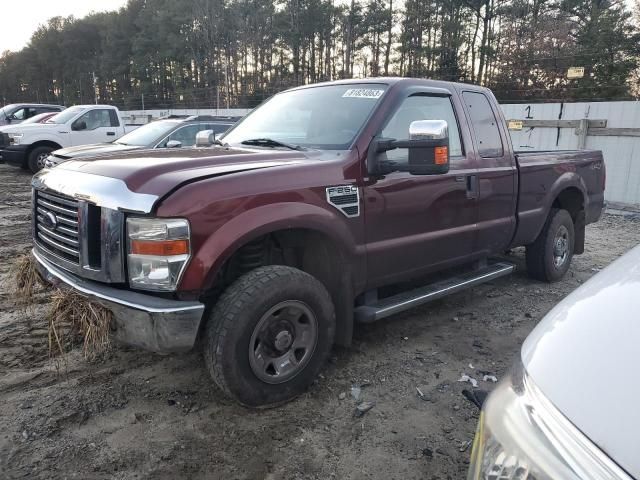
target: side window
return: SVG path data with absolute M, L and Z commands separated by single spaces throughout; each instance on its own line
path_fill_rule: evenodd
M 213 130 L 216 136 L 220 135 L 228 130 L 231 126 L 230 124 L 210 124 L 212 125 L 207 125 L 207 129 L 209 129 Z
M 27 108 L 20 108 L 12 113 L 10 116 L 11 119 L 18 120 L 24 120 L 27 118 L 28 110 Z
M 164 143 L 163 146 L 165 146 L 168 141 L 173 140 L 180 141 L 183 147 L 195 146 L 195 139 L 196 135 L 199 131 L 204 129 L 202 124 L 195 124 L 180 128 L 171 134 Z
M 409 126 L 415 120 L 445 120 L 448 124 L 450 157 L 463 156 L 463 150 L 457 120 L 449 97 L 422 95 L 414 95 L 405 99 L 382 130 L 382 137 L 403 140 L 408 138 Z M 388 160 L 403 163 L 408 163 L 408 149 L 395 149 L 385 153 Z
M 118 116 L 115 110 L 109 110 L 110 122 L 110 126 L 113 127 L 119 127 L 120 125 Z
M 86 130 L 94 130 L 98 128 L 105 127 L 111 127 L 111 121 L 109 113 L 111 111 L 107 109 L 97 109 L 95 110 L 91 110 L 86 113 L 79 118 L 73 123 L 78 123 L 82 121 L 86 123 Z
M 478 143 L 478 152 L 480 157 L 487 158 L 499 157 L 503 155 L 503 146 L 497 120 L 491 108 L 491 106 L 487 98 L 484 94 L 476 92 L 463 92 L 463 98 L 469 113 L 473 129 L 475 133 Z

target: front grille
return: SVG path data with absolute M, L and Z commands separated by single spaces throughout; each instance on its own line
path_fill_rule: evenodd
M 72 198 L 49 192 L 45 192 L 34 190 L 35 210 L 34 214 L 36 218 L 35 227 L 36 239 L 42 248 L 59 257 L 76 264 L 80 264 L 80 241 L 78 224 L 79 220 L 79 202 Z

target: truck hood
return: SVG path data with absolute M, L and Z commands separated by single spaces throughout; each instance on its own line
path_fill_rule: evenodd
M 68 129 L 65 125 L 49 123 L 30 123 L 25 125 L 19 124 L 15 124 L 7 125 L 2 127 L 2 132 L 7 133 L 21 133 L 26 134 L 30 133 L 34 131 L 42 131 L 49 130 L 56 131 L 61 130 L 67 131 Z
M 571 422 L 632 476 L 640 479 L 640 456 L 638 452 L 637 432 L 640 428 L 640 410 L 637 406 L 640 393 L 638 378 L 638 346 L 640 342 L 640 322 L 637 317 L 640 310 L 640 245 L 599 273 L 557 305 L 532 332 L 524 343 L 521 353 L 524 368 L 546 396 Z
M 70 147 L 57 150 L 52 154 L 55 156 L 64 159 L 71 159 L 83 157 L 111 154 L 143 149 L 143 147 L 131 145 L 124 145 L 116 143 L 102 143 L 100 144 L 95 144 Z
M 297 151 L 215 147 L 209 148 L 142 150 L 102 156 L 91 161 L 71 160 L 51 169 L 45 169 L 34 176 L 32 183 L 35 188 L 50 189 L 78 198 L 85 199 L 103 207 L 146 213 L 150 212 L 158 200 L 182 185 L 207 178 L 258 169 L 273 168 L 313 161 L 334 159 L 346 152 L 334 151 Z

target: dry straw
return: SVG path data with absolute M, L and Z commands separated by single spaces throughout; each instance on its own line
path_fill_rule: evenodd
M 30 253 L 26 253 L 17 257 L 10 270 L 7 279 L 7 283 L 12 282 L 9 289 L 14 295 L 17 302 L 26 303 L 32 300 L 33 295 L 38 286 L 42 285 L 41 281 L 35 266 L 35 259 Z
M 109 335 L 112 316 L 111 312 L 101 305 L 69 289 L 56 289 L 50 294 L 51 306 L 47 316 L 48 322 L 48 334 L 49 352 L 51 356 L 64 355 L 74 347 L 80 340 L 83 344 L 83 353 L 86 359 L 92 358 L 108 349 L 110 345 L 110 339 Z M 29 253 L 19 256 L 15 261 L 9 273 L 8 281 L 13 282 L 10 288 L 18 302 L 27 305 L 34 303 L 34 295 L 40 287 L 49 287 L 43 283 L 36 269 L 35 258 Z
M 111 312 L 100 304 L 90 301 L 85 297 L 73 291 L 65 289 L 58 289 L 51 297 L 52 302 L 48 317 L 49 327 L 49 349 L 51 354 L 63 354 L 73 347 L 75 339 L 79 336 L 83 339 L 83 353 L 86 358 L 92 358 L 108 349 L 110 345 L 110 326 L 112 318 Z

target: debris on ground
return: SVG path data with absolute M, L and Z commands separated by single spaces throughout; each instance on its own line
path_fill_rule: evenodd
M 361 417 L 367 413 L 369 411 L 375 406 L 375 402 L 368 402 L 364 401 L 366 402 L 362 402 L 356 406 L 355 415 L 357 417 Z
M 357 385 L 353 385 L 351 388 L 351 395 L 355 401 L 359 401 L 361 393 L 361 387 Z
M 478 386 L 478 381 L 474 378 L 471 377 L 466 374 L 463 374 L 458 380 L 458 382 L 465 382 L 469 383 L 473 386 L 471 387 L 477 388 Z
M 473 404 L 480 409 L 482 409 L 484 402 L 488 396 L 488 392 L 481 390 L 468 390 L 466 389 L 462 391 L 462 395 Z
M 17 257 L 11 267 L 6 280 L 9 288 L 4 289 L 7 291 L 11 291 L 18 302 L 25 303 L 31 300 L 35 291 L 38 287 L 43 285 L 41 281 L 35 265 L 35 259 L 31 253 L 26 253 Z
M 458 450 L 460 451 L 458 452 L 464 452 L 468 449 L 472 442 L 473 441 L 468 440 L 463 442 L 462 443 Z
M 110 327 L 113 313 L 104 307 L 71 290 L 64 289 L 55 291 L 51 298 L 51 308 L 48 315 L 49 335 L 49 350 L 51 355 L 65 354 L 74 343 L 74 337 L 78 335 L 82 338 L 84 358 L 92 358 L 107 350 L 110 345 Z
M 494 375 L 484 375 L 483 377 L 483 381 L 486 382 L 491 382 L 496 383 L 498 380 L 496 376 Z
M 345 392 L 341 392 L 339 395 L 339 400 L 344 400 L 346 398 L 346 394 Z

